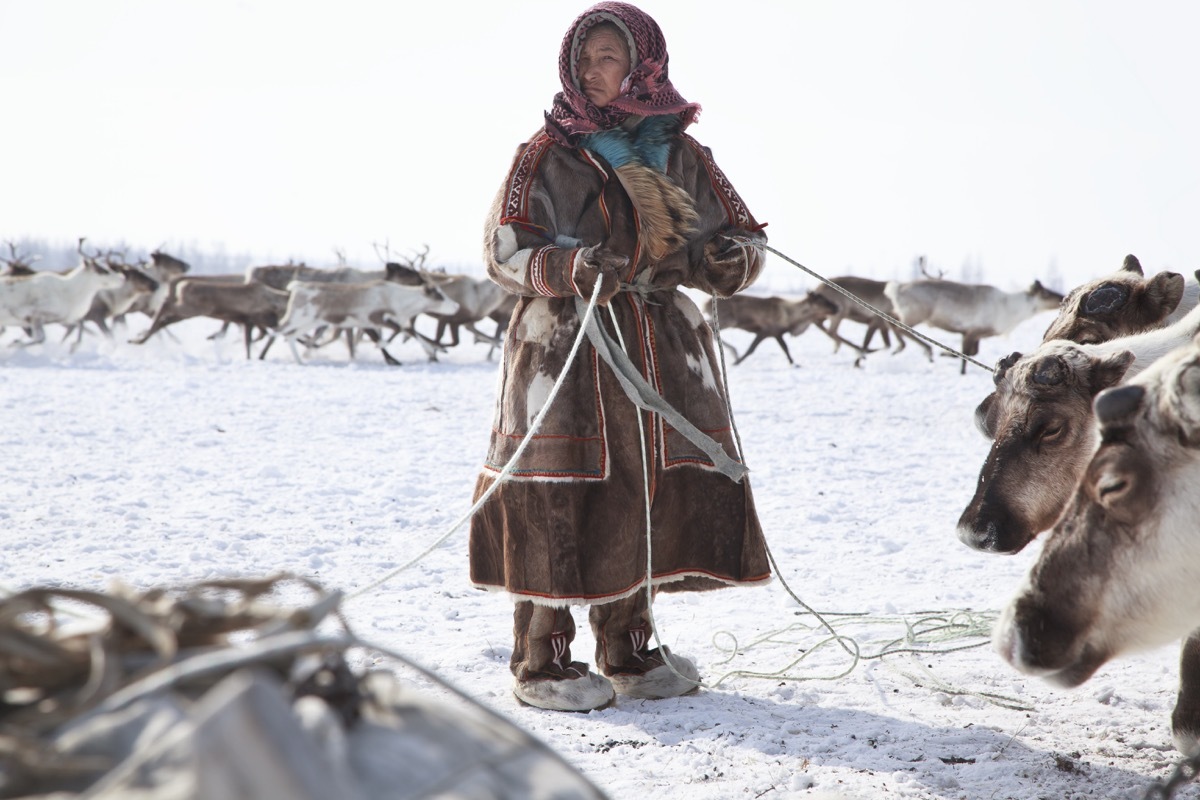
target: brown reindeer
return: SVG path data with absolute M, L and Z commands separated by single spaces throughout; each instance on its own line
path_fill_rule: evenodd
M 785 333 L 797 336 L 818 320 L 837 313 L 838 308 L 824 297 L 810 292 L 803 298 L 795 300 L 778 297 L 760 297 L 748 295 L 738 295 L 717 301 L 716 318 L 722 328 L 739 328 L 753 333 L 755 338 L 744 354 L 738 355 L 736 349 L 725 343 L 735 354 L 735 365 L 739 364 L 751 355 L 760 343 L 769 337 L 777 341 L 791 365 L 795 365 L 783 336 Z M 705 311 L 712 315 L 712 300 L 705 303 Z M 850 346 L 862 352 L 857 346 L 841 340 Z
M 1127 255 L 1120 270 L 1110 275 L 1086 283 L 1072 290 L 1063 301 L 1059 314 L 1046 330 L 1043 340 L 1064 339 L 1083 344 L 1091 344 L 1171 324 L 1195 307 L 1200 296 L 1200 270 L 1195 281 L 1188 282 L 1177 272 L 1161 272 L 1149 279 L 1145 278 L 1139 261 L 1134 255 Z
M 1091 402 L 1098 393 L 1145 369 L 1149 364 L 1190 340 L 1200 328 L 1200 305 L 1174 325 L 1093 345 L 1079 345 L 1063 340 L 1047 341 L 1027 356 L 1016 353 L 1002 360 L 995 376 L 996 390 L 976 408 L 976 422 L 982 432 L 993 440 L 972 499 L 957 522 L 959 539 L 978 550 L 1006 553 L 1017 552 L 1056 521 L 1098 443 Z
M 159 310 L 147 331 L 130 342 L 141 345 L 159 331 L 178 322 L 198 316 L 204 316 L 242 326 L 247 360 L 251 357 L 251 347 L 255 330 L 272 331 L 277 327 L 287 307 L 289 294 L 257 282 L 247 283 L 237 276 L 198 276 L 179 279 L 173 282 L 169 298 Z M 260 356 L 265 354 L 270 345 L 269 340 Z
M 996 649 L 1016 668 L 1070 688 L 1084 682 L 1107 661 L 1126 652 L 1154 647 L 1187 635 L 1182 653 L 1180 691 L 1171 722 L 1177 748 L 1190 754 L 1200 742 L 1200 614 L 1200 593 L 1195 590 L 1200 567 L 1200 548 L 1195 544 L 1200 514 L 1200 337 L 1160 360 L 1126 384 L 1098 394 L 1094 405 L 1103 441 L 1090 460 L 1066 510 L 1056 524 L 1026 580 L 1002 616 L 993 636 Z
M 895 333 L 897 341 L 896 353 L 902 351 L 909 336 L 896 326 L 824 283 L 810 291 L 828 301 L 839 310 L 827 318 L 816 322 L 816 326 L 833 340 L 835 354 L 845 340 L 837 332 L 842 321 L 846 319 L 867 325 L 861 347 L 861 352 L 869 352 L 869 345 L 876 332 L 880 334 L 886 348 L 891 346 L 890 333 Z M 840 276 L 830 279 L 833 283 L 882 312 L 894 318 L 896 313 L 892 302 L 884 292 L 888 282 L 853 276 Z M 932 348 L 920 339 L 912 338 L 924 351 L 932 361 Z

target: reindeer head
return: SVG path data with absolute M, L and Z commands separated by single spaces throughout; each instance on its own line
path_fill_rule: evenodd
M 1103 440 L 1088 463 L 1072 499 L 1049 536 L 1044 549 L 996 629 L 994 641 L 1001 655 L 1017 668 L 1071 687 L 1084 681 L 1111 656 L 1139 648 L 1155 646 L 1185 635 L 1200 623 L 1200 597 L 1193 588 L 1200 568 L 1200 549 L 1195 547 L 1196 521 L 1200 516 L 1200 393 L 1200 338 L 1162 359 L 1127 384 L 1100 392 L 1093 404 Z
M 1073 290 L 1062 303 L 1061 311 L 1045 332 L 1043 340 L 1065 339 L 1084 344 L 1092 344 L 1143 331 L 1157 326 L 1178 307 L 1183 295 L 1185 282 L 1182 275 L 1172 272 L 1162 272 L 1148 280 L 1144 278 L 1140 262 L 1132 255 L 1127 255 L 1121 269 L 1112 275 L 1082 285 Z
M 803 298 L 796 302 L 795 321 L 787 331 L 792 335 L 800 335 L 813 323 L 827 318 L 838 313 L 839 309 L 833 302 L 821 294 L 810 290 Z
M 958 538 L 973 548 L 992 552 L 1015 553 L 1054 523 L 1096 445 L 1096 436 L 1091 405 L 1095 394 L 1119 381 L 1135 358 L 1128 351 L 1104 356 L 1091 354 L 1065 341 L 1046 343 L 1028 356 L 1004 359 L 996 377 L 996 391 L 976 409 L 976 425 L 994 441 L 982 468 L 974 496 L 958 520 Z
M 1060 306 L 1064 298 L 1062 294 L 1054 291 L 1044 286 L 1039 280 L 1035 280 L 1026 293 L 1034 299 L 1036 307 L 1040 310 L 1052 310 Z

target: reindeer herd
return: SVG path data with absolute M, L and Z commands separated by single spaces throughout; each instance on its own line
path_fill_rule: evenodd
M 304 363 L 299 344 L 309 351 L 345 339 L 351 359 L 362 336 L 376 344 L 387 364 L 400 364 L 384 346 L 398 336 L 417 340 L 432 361 L 448 347 L 459 344 L 462 327 L 490 345 L 489 360 L 503 334 L 516 299 L 488 280 L 424 269 L 425 252 L 405 263 L 390 260 L 382 270 L 320 269 L 297 265 L 251 267 L 244 275 L 190 275 L 188 264 L 161 251 L 152 252 L 148 263 L 127 264 L 119 254 L 88 253 L 79 240 L 80 265 L 63 273 L 32 270 L 32 259 L 20 255 L 11 241 L 0 283 L 0 333 L 7 327 L 19 328 L 25 336 L 12 342 L 16 347 L 44 343 L 48 324 L 64 327 L 63 342 L 73 336 L 72 352 L 90 326 L 112 338 L 112 324 L 125 321 L 137 311 L 149 318 L 149 327 L 129 341 L 140 345 L 180 321 L 204 316 L 222 323 L 219 335 L 232 325 L 241 328 L 246 358 L 252 358 L 254 344 L 261 344 L 258 357 L 263 359 L 278 337 L 288 344 L 297 362 Z M 418 332 L 413 322 L 422 314 L 436 320 L 436 334 L 431 337 Z M 476 326 L 487 319 L 495 324 L 494 332 L 486 333 Z

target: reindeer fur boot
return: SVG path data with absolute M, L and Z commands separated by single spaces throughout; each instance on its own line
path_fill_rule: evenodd
M 606 678 L 589 670 L 585 665 L 576 663 L 564 670 L 564 674 L 573 674 L 577 677 L 540 676 L 514 680 L 513 691 L 518 700 L 530 706 L 548 710 L 585 712 L 606 707 L 614 701 L 614 687 Z
M 694 663 L 686 658 L 672 653 L 664 646 L 648 652 L 636 666 L 617 670 L 608 676 L 616 692 L 629 697 L 644 699 L 661 699 L 683 695 L 696 691 L 699 686 L 699 672 Z

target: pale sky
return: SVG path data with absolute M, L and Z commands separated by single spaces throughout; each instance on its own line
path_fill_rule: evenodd
M 918 253 L 954 279 L 970 264 L 985 281 L 1013 290 L 1057 272 L 1068 285 L 1111 271 L 1134 252 L 1149 272 L 1200 269 L 1200 108 L 1198 97 L 1200 4 L 1184 0 L 1003 2 L 855 0 L 808 2 L 646 0 L 667 37 L 672 80 L 684 96 L 705 106 L 691 133 L 708 146 L 779 249 L 821 273 L 907 278 Z M 562 35 L 585 2 L 419 3 L 390 1 L 206 0 L 0 0 L 0 237 L 127 242 L 145 249 L 182 242 L 332 264 L 337 249 L 364 266 L 375 266 L 374 241 L 408 254 L 428 243 L 432 264 L 480 265 L 482 219 L 519 143 L 536 130 L 558 87 L 556 61 Z M 774 258 L 766 275 L 770 285 L 803 288 L 813 281 Z

